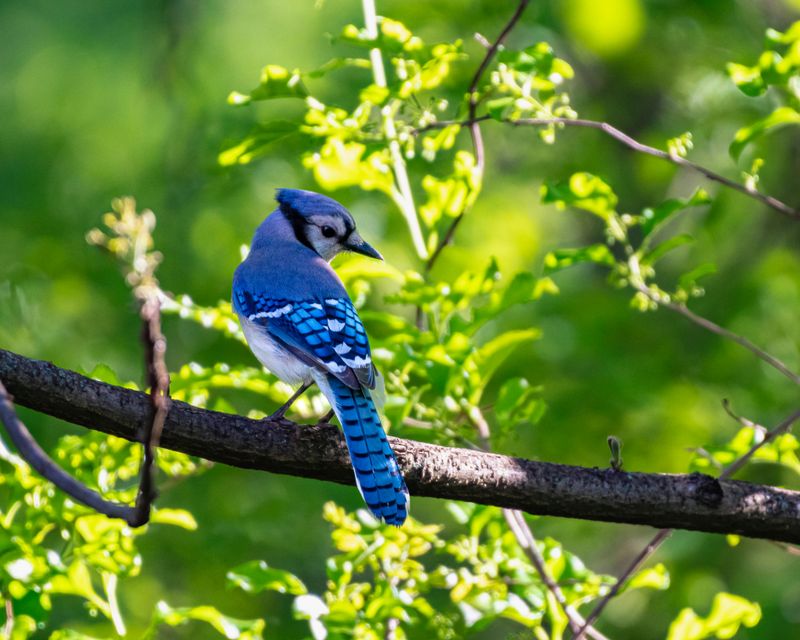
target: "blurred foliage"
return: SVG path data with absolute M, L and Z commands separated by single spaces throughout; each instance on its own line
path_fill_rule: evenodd
M 762 440 L 765 428 L 728 417 L 720 404 L 726 396 L 753 420 L 772 425 L 796 400 L 796 388 L 750 354 L 668 313 L 640 315 L 669 303 L 690 307 L 756 342 L 796 371 L 800 366 L 796 321 L 800 295 L 797 225 L 739 195 L 717 190 L 659 160 L 633 153 L 594 133 L 550 125 L 533 130 L 503 124 L 517 118 L 583 117 L 607 120 L 641 140 L 714 169 L 796 206 L 800 47 L 796 2 L 626 0 L 532 3 L 472 96 L 485 116 L 486 174 L 478 165 L 465 127 L 469 82 L 486 50 L 470 36 L 496 37 L 515 5 L 382 2 L 376 38 L 363 27 L 359 3 L 300 5 L 140 1 L 123 5 L 0 5 L 4 36 L 0 108 L 8 123 L 0 153 L 4 189 L 0 190 L 0 345 L 134 388 L 141 374 L 133 303 L 110 264 L 79 242 L 113 194 L 131 192 L 159 212 L 157 242 L 153 244 L 154 215 L 132 216 L 132 200 L 117 200 L 106 234 L 88 237 L 126 260 L 129 285 L 159 264 L 174 397 L 200 406 L 263 417 L 293 392 L 251 359 L 228 300 L 231 273 L 253 228 L 265 215 L 275 187 L 300 185 L 332 191 L 354 212 L 362 231 L 388 258 L 386 265 L 348 258 L 336 264 L 368 328 L 377 364 L 386 377 L 386 421 L 399 436 L 592 466 L 609 464 L 604 441 L 612 432 L 612 464 L 621 464 L 618 443 L 625 441 L 625 469 L 715 473 Z M 381 527 L 362 511 L 353 489 L 218 467 L 162 450 L 159 460 L 163 496 L 146 536 L 73 504 L 2 448 L 0 595 L 14 612 L 12 637 L 330 637 L 382 638 L 395 623 L 395 637 L 565 637 L 566 620 L 495 508 L 414 499 L 416 519 L 401 529 Z M 733 538 L 678 533 L 660 552 L 664 561 L 635 575 L 601 619 L 600 628 L 613 638 L 793 637 L 800 622 L 795 566 L 780 548 Z M 596 523 L 535 519 L 539 549 L 569 602 L 587 612 L 643 543 L 635 530 Z M 137 446 L 98 434 L 77 431 L 58 439 L 44 416 L 22 415 L 63 467 L 110 498 L 132 500 L 140 454 Z M 797 439 L 786 433 L 758 450 L 747 479 L 798 488 Z M 318 393 L 309 393 L 292 408 L 295 418 L 312 421 L 328 408 Z M 430 271 L 423 261 L 464 213 L 455 242 Z M 334 551 L 318 519 L 323 507 Z M 553 206 L 591 215 L 554 215 Z M 379 50 L 385 79 L 375 69 L 374 51 Z
M 774 29 L 768 29 L 766 33 L 766 42 L 767 50 L 760 55 L 756 65 L 751 67 L 731 62 L 727 68 L 729 76 L 745 95 L 754 97 L 763 95 L 771 86 L 785 105 L 776 106 L 769 115 L 739 130 L 736 134 L 730 149 L 732 155 L 737 158 L 747 145 L 772 130 L 789 124 L 800 125 L 800 21 L 794 23 L 783 33 Z

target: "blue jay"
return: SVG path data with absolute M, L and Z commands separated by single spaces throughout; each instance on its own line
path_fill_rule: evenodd
M 301 384 L 299 391 L 274 415 L 281 416 L 295 398 L 314 382 L 319 386 L 342 425 L 358 487 L 369 509 L 377 518 L 399 527 L 406 519 L 409 506 L 409 494 L 369 391 L 375 388 L 377 376 L 364 327 L 341 281 L 328 262 L 341 251 L 351 251 L 378 259 L 383 257 L 360 237 L 351 214 L 335 200 L 313 192 L 293 189 L 278 189 L 277 194 L 278 208 L 265 219 L 255 232 L 248 257 L 236 269 L 233 284 L 233 304 L 250 348 L 261 363 L 287 384 Z

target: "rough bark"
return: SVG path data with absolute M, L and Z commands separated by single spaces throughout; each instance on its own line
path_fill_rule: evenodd
M 412 495 L 459 500 L 517 509 L 535 514 L 741 535 L 800 544 L 800 492 L 736 481 L 722 481 L 700 474 L 672 474 L 640 473 L 563 465 L 391 438 Z M 254 421 L 240 416 L 205 410 L 174 400 L 166 421 L 161 442 L 164 447 L 229 465 L 353 485 L 353 477 L 342 435 L 335 426 L 301 426 L 287 420 Z M 152 416 L 148 395 L 100 382 L 48 363 L 0 350 L 0 378 L 20 405 L 63 420 L 135 441 Z

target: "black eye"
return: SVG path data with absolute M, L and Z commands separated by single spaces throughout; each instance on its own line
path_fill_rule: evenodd
M 327 238 L 331 238 L 335 236 L 336 235 L 336 231 L 333 227 L 326 225 L 321 227 L 321 231 L 323 236 Z

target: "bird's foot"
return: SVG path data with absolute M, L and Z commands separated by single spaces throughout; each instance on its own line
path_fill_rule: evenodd
M 317 424 L 317 426 L 324 424 L 329 424 L 334 415 L 334 411 L 331 409 L 324 415 L 320 418 L 316 424 Z
M 287 412 L 298 398 L 314 383 L 309 382 L 307 383 L 303 383 L 295 393 L 278 409 L 270 415 L 262 419 L 266 421 L 280 420 L 284 419 Z

